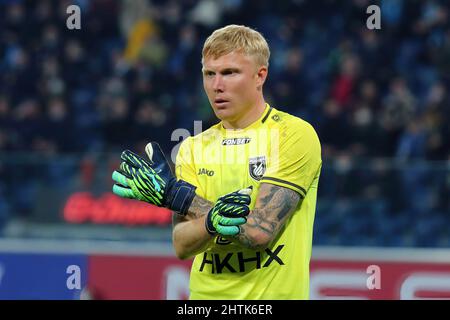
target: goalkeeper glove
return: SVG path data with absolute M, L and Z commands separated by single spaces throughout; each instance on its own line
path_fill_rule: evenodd
M 166 207 L 182 215 L 186 215 L 188 209 L 191 204 L 195 194 L 196 187 L 182 180 L 177 181 L 159 145 L 154 142 L 150 142 L 145 148 L 149 161 L 128 150 L 123 151 L 121 155 L 122 162 L 119 169 L 113 172 L 112 178 L 116 183 L 113 187 L 113 193 L 122 197 L 144 201 L 160 207 Z
M 219 234 L 225 236 L 234 236 L 240 233 L 240 225 L 244 224 L 247 220 L 246 217 L 249 213 L 250 209 L 248 207 L 251 201 L 250 195 L 252 191 L 251 186 L 249 188 L 227 194 L 219 198 L 213 208 L 209 211 L 205 221 L 205 227 L 209 234 L 214 235 Z

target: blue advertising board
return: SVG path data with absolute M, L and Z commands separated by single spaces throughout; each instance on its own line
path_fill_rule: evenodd
M 50 299 L 55 300 L 65 300 L 80 299 L 80 295 L 87 282 L 87 263 L 88 259 L 87 255 L 77 254 L 7 253 L 0 253 L 0 299 L 5 300 L 46 300 Z

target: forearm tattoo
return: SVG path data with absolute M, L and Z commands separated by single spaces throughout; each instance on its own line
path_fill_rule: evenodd
M 172 225 L 174 226 L 181 222 L 183 222 L 195 219 L 201 218 L 201 217 L 206 215 L 213 206 L 214 204 L 211 202 L 200 197 L 196 195 L 193 200 L 188 210 L 188 214 L 186 216 L 182 216 L 175 212 L 173 212 L 172 217 Z
M 188 210 L 188 215 L 194 219 L 199 218 L 207 214 L 209 211 L 214 205 L 215 204 L 211 202 L 200 197 L 196 195 L 193 200 Z
M 247 223 L 241 226 L 241 233 L 235 237 L 240 242 L 245 246 L 251 248 L 257 248 L 260 244 L 256 242 L 256 238 L 254 235 L 260 232 L 263 233 L 266 239 L 271 239 L 275 238 L 281 228 L 291 213 L 295 211 L 299 203 L 300 197 L 298 193 L 286 188 L 270 184 L 262 184 L 259 190 L 258 198 L 254 208 L 251 212 L 248 217 Z

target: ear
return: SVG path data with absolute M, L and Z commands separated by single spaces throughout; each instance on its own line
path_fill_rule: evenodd
M 266 66 L 260 66 L 257 71 L 256 75 L 257 86 L 258 90 L 260 90 L 265 82 L 266 79 L 268 74 L 268 67 Z

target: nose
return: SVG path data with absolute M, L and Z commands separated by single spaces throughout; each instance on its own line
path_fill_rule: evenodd
M 218 74 L 214 77 L 213 84 L 213 90 L 216 92 L 223 92 L 223 88 L 224 89 L 222 76 L 219 74 Z

